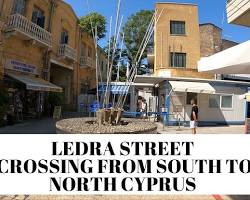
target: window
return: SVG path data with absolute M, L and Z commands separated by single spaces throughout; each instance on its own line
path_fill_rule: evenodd
M 220 108 L 220 95 L 210 95 L 209 100 L 209 108 Z
M 32 22 L 43 28 L 45 27 L 45 19 L 44 12 L 40 9 L 38 7 L 34 7 L 32 15 Z
M 170 55 L 170 66 L 173 67 L 178 67 L 185 68 L 186 66 L 186 53 L 177 53 L 171 52 Z
M 67 30 L 63 30 L 61 33 L 61 44 L 68 44 L 69 40 L 68 31 Z
M 233 108 L 233 96 L 229 95 L 210 95 L 209 98 L 209 108 Z
M 92 58 L 92 48 L 90 47 L 88 47 L 88 57 L 91 58 Z
M 187 105 L 191 105 L 191 100 L 194 100 L 197 104 L 197 93 L 187 93 L 186 103 Z
M 82 43 L 81 46 L 81 56 L 84 57 L 85 55 L 86 48 L 86 44 Z
M 221 108 L 232 108 L 233 104 L 232 106 L 232 96 L 226 95 L 228 96 L 224 95 L 222 96 L 221 97 Z
M 184 35 L 186 34 L 185 27 L 185 22 L 183 21 L 170 21 L 170 34 L 173 35 Z
M 101 73 L 104 72 L 104 62 L 102 60 L 101 65 Z
M 89 81 L 87 77 L 87 80 L 81 80 L 80 87 L 80 93 L 83 94 L 87 94 L 90 88 L 89 85 Z
M 26 0 L 14 0 L 13 3 L 12 14 L 19 14 L 23 15 L 25 14 L 25 10 Z

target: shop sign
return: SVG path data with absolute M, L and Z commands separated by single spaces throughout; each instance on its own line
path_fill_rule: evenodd
M 53 114 L 53 119 L 60 119 L 61 117 L 61 106 L 55 106 Z
M 23 72 L 31 74 L 37 74 L 37 67 L 35 65 L 29 64 L 24 63 L 19 61 L 13 60 L 7 60 L 5 65 L 5 69 L 15 70 L 16 71 Z

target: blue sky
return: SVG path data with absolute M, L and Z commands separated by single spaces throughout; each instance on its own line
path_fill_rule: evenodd
M 223 28 L 223 38 L 231 40 L 238 42 L 242 42 L 246 41 L 250 39 L 250 28 L 245 27 L 237 25 L 228 24 L 226 14 L 226 0 L 176 0 L 172 1 L 170 0 L 168 2 L 174 2 L 191 3 L 198 4 L 199 8 L 199 17 L 200 23 L 206 23 L 210 22 L 222 28 Z M 140 10 L 145 9 L 154 9 L 155 2 L 166 2 L 162 0 L 122 0 L 121 14 L 124 15 L 125 20 L 132 14 Z M 113 16 L 115 19 L 116 11 L 117 0 L 88 0 L 90 9 L 91 12 L 95 11 L 100 13 L 106 17 L 109 23 L 110 16 Z M 88 14 L 89 12 L 87 0 L 64 0 L 72 6 L 76 13 L 79 17 Z M 100 42 L 101 46 L 105 45 L 106 42 L 105 39 Z

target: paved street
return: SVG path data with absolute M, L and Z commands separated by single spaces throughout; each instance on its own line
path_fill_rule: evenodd
M 55 126 L 55 122 L 53 119 L 49 118 L 45 118 L 41 119 L 34 119 L 22 122 L 23 123 L 19 123 L 12 126 L 8 126 L 0 128 L 0 133 L 11 134 L 55 134 L 56 132 Z
M 1 128 L 0 129 L 0 135 L 1 133 L 12 134 L 55 134 L 56 132 L 55 125 L 56 121 L 50 118 L 44 118 L 39 120 L 37 119 L 30 120 L 22 123 L 16 124 L 12 126 L 8 126 Z M 244 126 L 240 125 L 236 125 L 232 126 L 228 126 L 208 127 L 198 127 L 197 132 L 199 134 L 243 134 L 244 132 Z M 187 127 L 181 127 L 180 129 L 177 127 L 164 127 L 164 129 L 162 123 L 157 123 L 158 128 L 158 132 L 161 134 L 191 134 L 191 130 Z
M 177 195 L 159 196 L 105 196 L 99 195 L 97 196 L 0 196 L 0 200 L 250 200 L 250 196 L 222 196 L 218 195 L 204 196 L 199 195 L 193 196 L 181 195 L 175 196 Z
M 197 134 L 243 134 L 244 132 L 244 126 L 242 125 L 229 125 L 231 126 L 226 126 L 208 127 L 198 127 L 197 130 Z M 159 123 L 158 124 L 158 133 L 163 134 L 191 134 L 191 131 L 189 127 L 179 127 L 181 128 L 175 127 L 164 127 L 163 129 L 163 125 Z

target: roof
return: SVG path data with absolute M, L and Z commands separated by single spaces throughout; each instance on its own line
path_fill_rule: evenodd
M 197 4 L 191 3 L 181 3 L 177 2 L 179 3 L 175 2 L 156 2 L 156 4 L 168 4 L 181 5 L 194 6 L 199 6 Z
M 79 19 L 71 5 L 63 0 L 58 1 L 64 4 L 68 7 L 69 7 L 72 12 L 78 21 Z
M 171 77 L 155 76 L 141 75 L 137 75 L 134 82 L 137 83 L 150 83 L 155 85 L 160 83 L 164 81 L 180 81 L 195 82 L 212 83 L 232 84 L 241 85 L 250 86 L 250 82 L 238 81 L 225 80 L 207 79 L 194 78 L 178 77 Z
M 250 67 L 249 69 L 250 61 L 249 53 L 250 47 L 250 39 L 249 41 L 239 44 L 233 47 L 229 48 L 225 50 L 208 57 L 202 58 L 198 62 L 198 70 L 201 72 L 207 72 L 217 74 L 250 74 Z
M 210 22 L 207 23 L 202 23 L 198 25 L 201 26 L 207 26 L 208 25 L 213 26 L 221 30 L 223 29 L 218 26 Z

